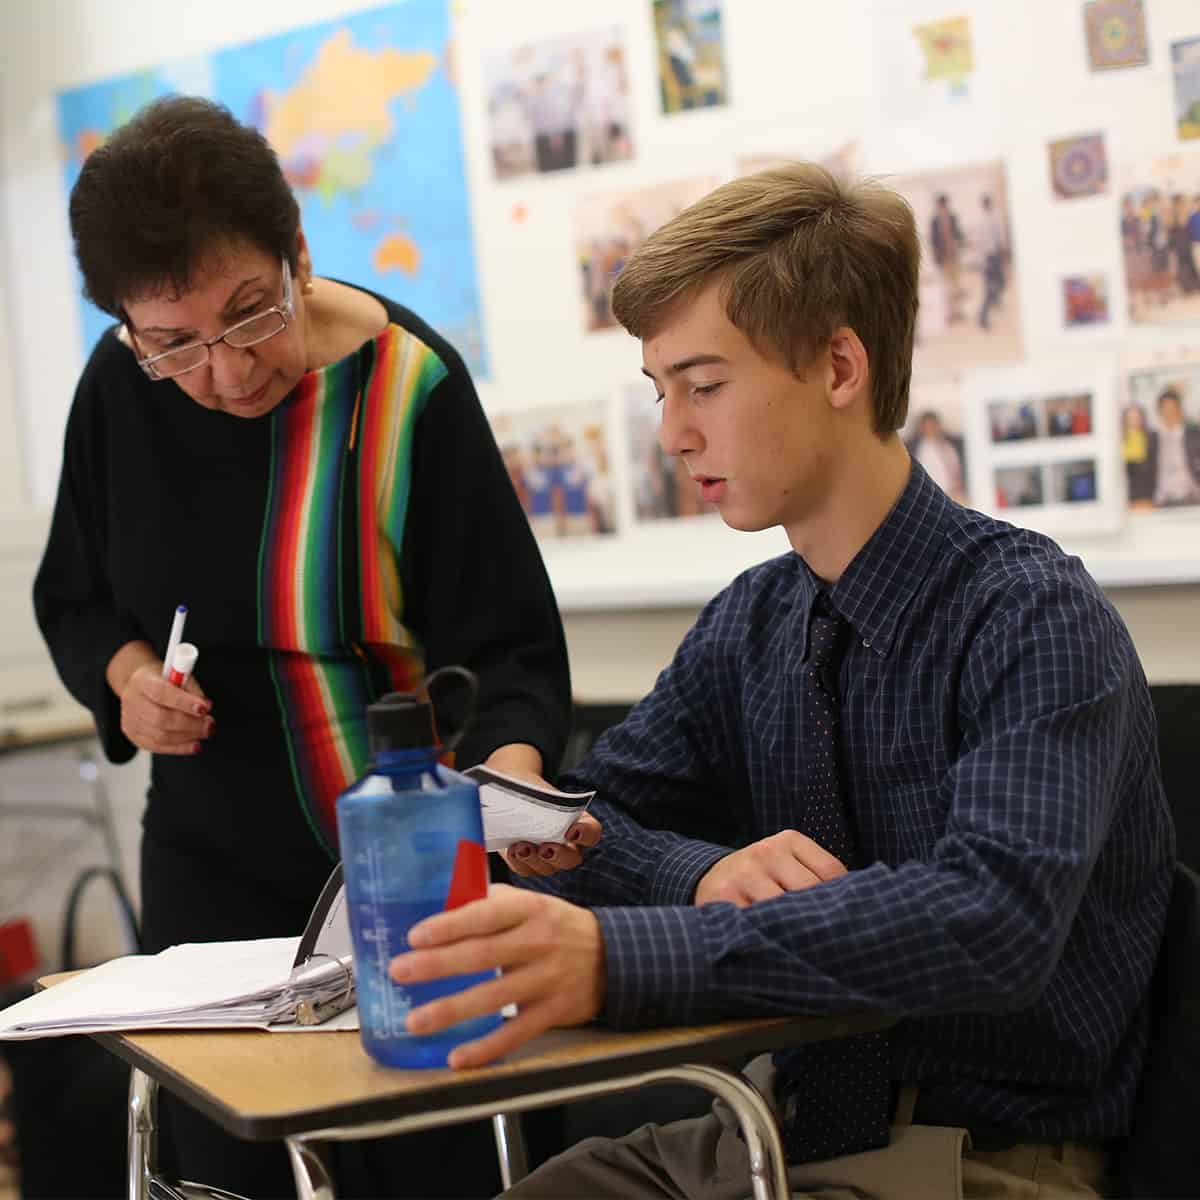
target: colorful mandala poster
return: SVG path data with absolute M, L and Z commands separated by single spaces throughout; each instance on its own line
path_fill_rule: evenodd
M 1056 199 L 1072 199 L 1104 193 L 1108 191 L 1108 167 L 1103 133 L 1093 133 L 1048 142 L 1050 180 Z
M 1090 66 L 1092 71 L 1144 65 L 1149 59 L 1144 0 L 1090 0 L 1084 6 L 1086 40 Z

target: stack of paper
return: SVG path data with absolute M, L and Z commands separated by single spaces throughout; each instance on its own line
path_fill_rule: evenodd
M 229 1027 L 303 1029 L 358 1028 L 353 1009 L 324 1024 L 297 1025 L 297 1014 L 340 1004 L 352 993 L 352 968 L 349 958 L 316 957 L 302 967 L 292 968 L 300 941 L 299 937 L 215 943 L 178 945 L 153 956 L 128 956 L 115 959 L 0 1011 L 0 1039 L 16 1039 L 133 1029 L 207 1029 Z

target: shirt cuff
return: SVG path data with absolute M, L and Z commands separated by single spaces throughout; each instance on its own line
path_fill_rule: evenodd
M 694 839 L 680 837 L 665 849 L 651 876 L 645 901 L 647 905 L 668 906 L 691 906 L 700 880 L 715 863 L 732 852 L 730 848 Z
M 606 996 L 603 1017 L 618 1029 L 701 1022 L 718 1017 L 710 985 L 711 973 L 700 909 L 693 907 L 602 907 L 593 910 L 604 938 L 606 958 Z

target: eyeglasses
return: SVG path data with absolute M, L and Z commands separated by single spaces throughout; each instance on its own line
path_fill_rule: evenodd
M 282 302 L 235 324 L 216 337 L 139 359 L 138 364 L 151 380 L 161 380 L 185 374 L 206 364 L 211 359 L 211 347 L 221 341 L 236 349 L 245 349 L 265 341 L 280 333 L 294 318 L 294 310 L 291 271 L 285 255 L 282 259 Z

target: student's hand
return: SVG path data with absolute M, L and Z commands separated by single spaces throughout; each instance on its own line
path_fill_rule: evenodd
M 508 867 L 518 876 L 550 876 L 561 870 L 572 869 L 582 862 L 584 849 L 596 845 L 602 836 L 602 825 L 596 818 L 584 812 L 565 833 L 566 843 L 542 843 L 518 842 L 500 852 Z
M 788 892 L 802 890 L 846 873 L 845 866 L 812 839 L 794 830 L 785 830 L 732 853 L 714 864 L 700 880 L 695 892 L 694 903 L 700 905 L 717 901 L 731 902 L 742 907 Z
M 509 1003 L 518 1005 L 518 1015 L 487 1036 L 454 1048 L 448 1062 L 454 1068 L 482 1066 L 516 1049 L 547 1029 L 586 1023 L 599 1013 L 606 991 L 605 948 L 598 921 L 590 911 L 557 898 L 498 884 L 484 898 L 423 920 L 409 930 L 410 951 L 392 959 L 389 976 L 400 984 L 424 982 L 452 975 L 502 970 L 502 974 L 461 992 L 438 999 L 411 1011 L 405 1024 L 410 1033 L 426 1035 L 440 1031 L 463 1020 L 496 1012 Z
M 161 677 L 162 663 L 147 643 L 126 643 L 111 659 L 106 674 L 110 685 L 120 701 L 122 733 L 137 746 L 154 753 L 177 755 L 191 755 L 199 752 L 201 744 L 214 733 L 215 723 L 210 714 L 213 706 L 194 677 L 190 678 L 182 689 Z

